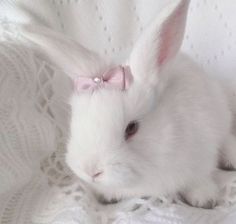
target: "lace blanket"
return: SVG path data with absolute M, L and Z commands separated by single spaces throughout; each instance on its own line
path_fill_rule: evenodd
M 99 205 L 92 195 L 77 179 L 66 166 L 64 162 L 65 145 L 67 134 L 70 109 L 67 104 L 71 88 L 71 83 L 65 75 L 53 69 L 49 63 L 33 52 L 26 41 L 20 35 L 17 24 L 27 22 L 39 22 L 66 33 L 92 49 L 109 58 L 119 61 L 130 51 L 135 40 L 148 22 L 169 0 L 162 1 L 152 0 L 117 1 L 113 0 L 94 1 L 76 0 L 15 0 L 2 0 L 0 4 L 0 224 L 97 224 L 148 224 L 161 223 L 178 224 L 234 224 L 236 220 L 236 172 L 219 172 L 219 183 L 221 187 L 221 202 L 219 206 L 212 210 L 192 208 L 180 202 L 173 204 L 167 199 L 147 198 L 134 198 L 111 205 Z M 236 24 L 235 16 L 236 6 L 234 0 L 223 1 L 197 0 L 192 0 L 190 9 L 188 26 L 183 49 L 191 55 L 210 73 L 217 76 L 222 75 L 229 77 L 234 75 L 236 70 L 235 60 L 236 54 Z M 206 18 L 199 21 L 200 16 Z

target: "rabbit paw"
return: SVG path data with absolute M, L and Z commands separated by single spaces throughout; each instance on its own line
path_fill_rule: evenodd
M 194 207 L 202 208 L 206 209 L 210 209 L 214 208 L 217 204 L 217 201 L 219 192 L 217 187 L 215 183 L 209 181 L 209 182 L 202 184 L 203 185 L 192 186 L 192 188 L 185 191 L 183 195 L 181 195 L 182 198 L 185 203 L 190 205 Z

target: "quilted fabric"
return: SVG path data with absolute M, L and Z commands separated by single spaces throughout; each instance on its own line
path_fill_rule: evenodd
M 170 0 L 134 0 L 130 1 L 120 0 L 24 0 L 1 0 L 0 5 L 0 173 L 0 224 L 56 224 L 123 223 L 149 224 L 158 223 L 183 224 L 202 224 L 206 223 L 219 224 L 234 224 L 236 219 L 236 174 L 232 172 L 219 172 L 219 181 L 222 191 L 222 199 L 220 205 L 212 210 L 199 209 L 190 207 L 180 202 L 173 204 L 167 199 L 145 198 L 133 198 L 114 205 L 99 205 L 91 194 L 76 178 L 69 170 L 64 163 L 65 144 L 67 136 L 69 112 L 69 108 L 67 104 L 71 88 L 71 83 L 65 75 L 57 71 L 46 61 L 32 51 L 28 42 L 21 37 L 18 28 L 18 23 L 35 22 L 49 26 L 72 37 L 84 45 L 107 58 L 119 62 L 125 59 L 139 35 L 152 19 Z M 187 30 L 182 50 L 188 53 L 207 71 L 213 75 L 231 79 L 235 74 L 236 68 L 236 21 L 235 17 L 236 5 L 234 0 L 192 0 L 189 12 Z

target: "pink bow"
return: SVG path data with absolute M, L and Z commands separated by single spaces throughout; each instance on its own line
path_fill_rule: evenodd
M 82 76 L 76 78 L 74 82 L 76 91 L 78 92 L 85 91 L 93 91 L 97 89 L 98 88 L 108 88 L 115 89 L 123 91 L 128 89 L 133 79 L 129 66 L 118 66 L 116 67 L 111 69 L 106 72 L 101 76 L 93 77 L 94 78 Z

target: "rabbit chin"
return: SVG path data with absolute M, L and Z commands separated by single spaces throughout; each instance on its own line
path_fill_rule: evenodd
M 90 186 L 92 190 L 98 197 L 98 199 L 101 195 L 105 200 L 106 201 L 112 201 L 113 199 L 118 200 L 127 198 L 132 197 L 138 197 L 147 196 L 147 193 L 149 189 L 145 189 L 142 185 L 143 185 L 137 178 L 136 183 L 137 184 L 134 183 L 130 184 L 130 185 L 125 182 L 120 182 L 103 185 L 104 184 L 89 184 L 89 188 Z
M 139 180 L 141 179 L 136 179 L 136 181 L 129 185 L 126 181 L 122 182 L 118 182 L 105 185 L 101 184 L 89 184 L 89 186 L 95 194 L 100 201 L 100 197 L 106 201 L 107 202 L 113 201 L 113 199 L 118 200 L 118 201 L 124 199 L 135 197 L 147 197 L 152 196 L 160 198 L 168 196 L 169 197 L 174 198 L 175 196 L 174 192 L 168 192 L 170 193 L 165 192 L 165 191 L 164 187 L 159 185 L 160 186 L 153 187 L 153 185 L 142 183 L 144 182 Z

